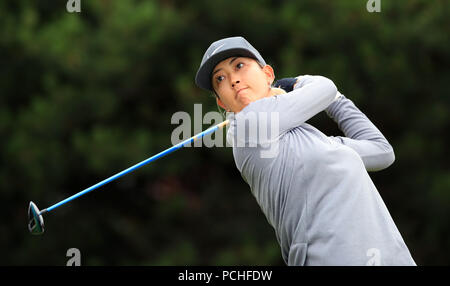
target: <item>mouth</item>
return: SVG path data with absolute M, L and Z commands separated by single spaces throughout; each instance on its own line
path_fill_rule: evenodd
M 236 97 L 237 96 L 243 91 L 249 88 L 241 88 L 243 89 L 239 89 L 236 93 Z

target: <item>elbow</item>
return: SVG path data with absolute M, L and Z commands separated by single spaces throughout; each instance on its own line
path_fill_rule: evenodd
M 324 96 L 325 94 L 327 99 L 330 103 L 333 102 L 335 98 L 338 91 L 336 86 L 333 81 L 325 77 L 321 76 L 320 76 L 323 83 L 322 85 L 324 89 Z
M 388 148 L 384 148 L 383 147 L 384 151 L 374 156 L 371 156 L 371 158 L 366 158 L 364 162 L 367 171 L 374 172 L 380 171 L 387 168 L 393 164 L 395 160 L 395 154 L 392 147 L 388 144 Z
M 386 168 L 390 166 L 394 163 L 395 159 L 395 154 L 393 149 L 390 145 L 390 147 L 387 153 L 386 152 L 385 167 Z
M 376 156 L 377 157 L 376 162 L 373 162 L 369 168 L 366 169 L 369 171 L 379 171 L 383 170 L 387 168 L 393 164 L 395 160 L 395 154 L 392 147 L 390 145 L 389 148 L 384 151 L 383 153 Z

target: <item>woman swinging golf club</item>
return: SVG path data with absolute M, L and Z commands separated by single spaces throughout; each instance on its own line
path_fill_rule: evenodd
M 394 162 L 393 149 L 384 136 L 356 106 L 353 102 L 338 92 L 333 82 L 325 77 L 305 75 L 281 80 L 274 84 L 274 70 L 264 60 L 258 51 L 242 37 L 230 37 L 212 43 L 205 53 L 195 78 L 197 86 L 215 93 L 218 105 L 226 110 L 230 124 L 226 139 L 233 144 L 233 153 L 236 165 L 276 234 L 286 265 L 416 265 L 376 188 L 367 172 L 385 169 Z M 345 136 L 327 136 L 305 121 L 324 110 L 336 123 Z M 237 131 L 256 117 L 256 130 L 268 129 L 277 131 L 266 139 L 252 136 L 257 133 Z M 262 151 L 275 144 L 277 152 L 272 156 L 261 156 Z M 277 120 L 260 120 L 259 114 L 277 114 Z

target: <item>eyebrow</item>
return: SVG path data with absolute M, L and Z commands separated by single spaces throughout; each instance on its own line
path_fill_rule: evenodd
M 234 57 L 229 63 L 230 66 L 233 62 L 234 61 L 240 57 Z M 216 70 L 211 74 L 213 75 L 222 69 L 220 68 Z

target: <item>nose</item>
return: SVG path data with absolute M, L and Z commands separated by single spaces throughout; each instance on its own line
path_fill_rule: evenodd
M 232 87 L 234 88 L 235 85 L 241 82 L 238 80 L 236 80 L 232 82 Z

